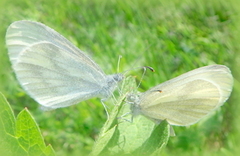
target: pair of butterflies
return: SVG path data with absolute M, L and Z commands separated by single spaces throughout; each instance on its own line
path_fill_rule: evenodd
M 11 24 L 8 29 L 6 35 L 6 41 L 10 59 L 14 71 L 21 85 L 29 95 L 45 108 L 52 109 L 69 106 L 94 97 L 99 97 L 102 99 L 109 97 L 113 92 L 119 82 L 123 80 L 124 76 L 123 74 L 106 75 L 97 64 L 65 38 L 54 30 L 41 23 L 23 20 L 25 21 L 17 21 Z M 183 126 L 190 125 L 196 122 L 222 105 L 229 97 L 231 93 L 233 84 L 233 78 L 230 71 L 226 66 L 220 65 L 210 65 L 193 70 L 154 87 L 140 95 L 130 94 L 127 98 L 132 107 L 131 107 L 133 115 L 142 114 L 155 120 L 167 120 L 169 124 Z

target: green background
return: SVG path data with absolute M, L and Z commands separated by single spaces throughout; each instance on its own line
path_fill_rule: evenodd
M 13 1 L 1 0 L 0 5 L 0 90 L 7 98 L 16 114 L 20 112 L 26 106 L 38 123 L 46 144 L 51 144 L 55 150 L 57 155 L 65 155 L 69 154 L 76 155 L 91 151 L 94 141 L 97 137 L 102 126 L 106 120 L 106 116 L 99 99 L 92 99 L 77 105 L 48 112 L 43 112 L 38 109 L 38 104 L 25 93 L 17 82 L 8 59 L 5 38 L 6 29 L 13 22 L 19 20 L 31 20 L 41 22 L 56 30 L 93 58 L 107 74 L 112 74 L 118 71 L 122 72 L 133 68 L 147 65 L 153 67 L 157 72 L 147 72 L 140 86 L 139 91 L 145 91 L 151 87 L 195 68 L 212 64 L 223 64 L 231 68 L 234 78 L 234 87 L 232 95 L 225 105 L 211 116 L 205 118 L 198 123 L 189 127 L 174 127 L 177 137 L 170 137 L 167 147 L 163 150 L 162 155 L 230 155 L 238 152 L 240 134 L 239 117 L 240 106 L 239 101 L 239 38 L 240 9 L 238 0 L 225 1 L 221 0 L 201 0 L 197 1 L 185 0 L 148 0 L 90 0 L 57 0 L 36 1 L 26 0 L 17 0 Z M 131 71 L 138 81 L 141 77 L 142 70 Z M 121 54 L 122 58 L 118 70 L 117 61 Z

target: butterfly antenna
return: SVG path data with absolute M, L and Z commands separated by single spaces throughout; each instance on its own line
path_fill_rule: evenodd
M 127 70 L 122 73 L 124 75 L 130 71 L 135 70 L 144 69 L 144 70 L 148 69 L 152 71 L 153 72 L 155 72 L 154 68 L 153 68 L 149 66 L 140 66 L 142 67 L 138 67 Z
M 139 88 L 141 83 L 143 80 L 143 78 L 146 73 L 146 68 L 144 66 L 143 71 L 143 72 L 139 82 L 137 86 L 137 90 Z
M 154 68 L 153 68 L 149 66 L 144 66 L 142 67 L 138 67 L 127 70 L 122 73 L 124 75 L 130 71 L 139 69 L 143 69 L 144 70 L 139 83 L 137 86 L 138 89 L 142 81 L 147 69 L 152 70 L 150 71 L 155 72 Z
M 120 70 L 120 63 L 122 56 L 120 54 L 118 58 L 117 69 L 117 73 L 121 72 L 120 71 L 119 68 Z
M 117 73 L 120 73 L 120 63 L 122 56 L 120 54 L 118 58 L 117 69 Z M 117 85 L 117 89 L 120 95 L 121 95 L 121 88 L 120 90 L 119 85 Z M 117 101 L 114 95 L 113 96 L 115 100 L 116 101 Z
M 155 72 L 155 70 L 151 67 L 147 66 L 143 66 L 145 67 L 142 67 L 144 71 L 143 72 L 139 82 L 137 86 L 137 88 L 139 88 L 142 81 L 143 81 L 143 77 L 145 76 L 146 72 L 147 69 L 152 70 L 150 71 Z

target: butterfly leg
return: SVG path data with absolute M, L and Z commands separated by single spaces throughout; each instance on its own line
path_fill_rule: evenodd
M 109 120 L 109 114 L 107 108 L 107 107 L 104 102 L 105 100 L 106 99 L 101 99 L 101 102 L 105 110 L 107 116 L 107 120 Z

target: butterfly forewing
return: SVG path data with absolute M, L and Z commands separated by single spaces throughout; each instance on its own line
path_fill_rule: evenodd
M 194 70 L 179 76 L 173 79 L 156 86 L 144 93 L 140 97 L 140 103 L 139 105 L 143 114 L 151 118 L 161 120 L 167 119 L 168 122 L 173 125 L 189 125 L 194 123 L 220 106 L 227 100 L 230 95 L 232 88 L 233 83 L 233 79 L 229 70 L 227 67 L 219 65 L 213 65 L 200 68 Z
M 77 56 L 75 57 L 83 58 L 85 59 L 85 63 L 90 65 L 94 67 L 96 70 L 101 72 L 102 74 L 102 71 L 96 63 L 95 63 L 87 56 L 80 50 L 64 37 L 54 30 L 43 24 L 37 22 L 22 20 L 24 21 L 17 21 L 11 24 L 8 29 L 6 35 L 6 43 L 8 48 L 9 54 L 10 59 L 13 65 L 15 64 L 17 60 L 20 53 L 26 48 L 34 44 L 42 42 L 46 42 L 46 41 L 58 46 L 62 49 L 66 50 L 68 53 L 72 53 Z

